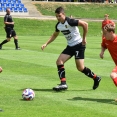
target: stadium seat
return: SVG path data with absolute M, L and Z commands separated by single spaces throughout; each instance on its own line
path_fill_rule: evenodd
M 3 10 L 1 6 L 0 8 L 0 12 L 4 11 Z
M 4 6 L 3 10 L 6 12 L 6 8 Z
M 13 11 L 15 12 L 18 12 L 18 9 L 16 8 L 15 7 Z
M 11 0 L 11 2 L 15 4 L 17 1 L 15 0 Z
M 8 3 L 11 3 L 11 0 L 7 0 Z
M 2 8 L 6 6 L 5 5 L 4 3 L 1 3 L 1 6 Z
M 23 12 L 23 9 L 21 8 L 20 7 L 18 11 L 20 12 Z
M 23 10 L 24 12 L 28 12 L 27 8 L 24 7 Z
M 10 2 L 9 4 L 8 2 L 6 5 L 6 8 L 10 8 L 11 6 Z
M 12 8 L 16 6 L 15 5 L 13 2 L 11 5 Z
M 16 7 L 19 7 L 19 4 L 17 3 L 13 5 Z
M 24 8 L 24 4 L 20 3 L 19 6 L 20 7 Z
M 17 1 L 18 4 L 21 4 L 21 1 Z
M 4 2 L 2 3 L 7 3 L 7 1 L 5 0 L 1 0 Z
M 10 8 L 10 11 L 13 12 L 13 8 Z

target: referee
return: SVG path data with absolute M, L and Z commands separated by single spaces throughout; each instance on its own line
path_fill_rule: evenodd
M 6 39 L 1 43 L 0 44 L 0 49 L 2 49 L 2 47 L 5 43 L 9 42 L 12 37 L 14 38 L 15 48 L 16 50 L 20 50 L 19 46 L 18 45 L 18 41 L 15 30 L 14 29 L 14 22 L 11 15 L 10 14 L 10 10 L 8 7 L 6 10 L 6 14 L 4 18 L 5 29 L 6 33 Z

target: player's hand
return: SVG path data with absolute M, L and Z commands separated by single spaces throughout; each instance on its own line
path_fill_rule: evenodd
M 105 57 L 103 55 L 105 54 L 101 52 L 100 54 L 100 58 L 104 59 L 103 58 Z
M 83 40 L 82 43 L 82 45 L 86 45 L 87 41 L 86 43 L 86 40 Z
M 44 49 L 47 45 L 48 44 L 43 44 L 41 47 L 42 50 L 44 50 Z

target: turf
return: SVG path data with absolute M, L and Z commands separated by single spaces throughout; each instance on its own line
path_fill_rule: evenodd
M 0 117 L 24 117 L 28 116 L 33 117 L 51 117 L 55 116 L 60 117 L 72 117 L 70 116 L 77 117 L 97 117 L 101 116 L 106 117 L 116 117 L 116 108 L 117 104 L 114 100 L 117 96 L 116 88 L 110 78 L 109 75 L 114 66 L 114 65 L 107 51 L 105 54 L 105 59 L 101 60 L 99 57 L 100 48 L 100 44 L 101 40 L 98 39 L 101 37 L 97 36 L 87 37 L 87 44 L 85 64 L 88 67 L 92 69 L 92 71 L 101 76 L 102 80 L 98 89 L 92 91 L 93 80 L 87 77 L 83 74 L 77 71 L 75 66 L 74 57 L 65 64 L 67 80 L 68 87 L 69 87 L 67 91 L 60 92 L 56 92 L 52 91 L 52 87 L 59 83 L 59 79 L 57 73 L 56 65 L 55 63 L 58 56 L 66 44 L 65 40 L 63 36 L 59 36 L 57 40 L 51 44 L 43 51 L 40 48 L 43 43 L 50 37 L 48 36 L 19 36 L 19 42 L 22 50 L 14 50 L 14 45 L 13 40 L 2 47 L 4 48 L 0 52 L 0 64 L 3 68 L 3 72 L 0 75 L 0 107 L 3 111 L 0 112 Z M 33 101 L 22 101 L 22 91 L 26 88 L 32 88 L 35 92 L 36 96 Z M 4 38 L 2 35 L 0 38 Z
M 15 29 L 17 33 L 21 50 L 15 50 L 13 39 L 8 43 L 4 45 L 2 50 L 0 50 L 0 65 L 3 69 L 3 71 L 0 75 L 0 117 L 27 117 L 25 116 L 34 117 L 116 117 L 116 112 L 117 104 L 114 100 L 117 96 L 116 88 L 113 83 L 109 76 L 111 71 L 115 66 L 107 50 L 103 60 L 99 58 L 101 38 L 101 22 L 94 22 L 88 21 L 89 25 L 89 29 L 87 37 L 87 48 L 85 54 L 85 66 L 89 67 L 93 72 L 102 77 L 102 80 L 98 89 L 92 91 L 93 80 L 87 77 L 83 74 L 77 71 L 75 65 L 74 58 L 68 61 L 65 65 L 68 88 L 68 91 L 56 92 L 52 91 L 52 87 L 60 83 L 57 72 L 56 64 L 56 60 L 63 49 L 65 48 L 66 42 L 62 34 L 51 44 L 43 51 L 41 49 L 41 45 L 48 40 L 49 36 L 53 33 L 55 25 L 57 21 L 46 21 L 31 19 L 22 19 L 14 18 L 15 24 Z M 33 101 L 26 101 L 22 100 L 22 93 L 25 88 L 32 88 L 35 92 L 36 96 Z M 5 39 L 5 35 L 3 22 L 3 18 L 0 18 L 0 42 Z M 116 13 L 112 12 L 115 7 L 108 9 L 112 4 L 104 8 L 111 13 L 114 20 L 114 14 Z M 101 13 L 97 18 L 102 18 L 103 14 L 105 13 L 102 8 L 102 12 L 98 12 Z M 74 16 L 78 17 L 76 12 L 71 11 Z M 94 13 L 90 14 L 89 12 L 90 19 L 92 14 L 96 17 Z M 82 13 L 80 17 L 84 18 Z M 50 13 L 48 12 L 43 10 L 44 12 Z M 101 6 L 98 10 L 100 11 Z M 86 12 L 83 13 L 86 15 Z M 50 14 L 52 14 L 51 10 Z M 75 8 L 76 6 L 71 9 Z

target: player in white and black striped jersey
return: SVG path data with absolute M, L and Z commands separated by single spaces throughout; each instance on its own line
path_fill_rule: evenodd
M 71 58 L 73 55 L 75 58 L 75 60 L 76 66 L 78 70 L 79 71 L 83 73 L 94 80 L 93 89 L 95 90 L 99 85 L 100 80 L 101 82 L 101 77 L 100 77 L 95 74 L 88 68 L 84 66 L 84 55 L 86 46 L 86 36 L 88 29 L 88 23 L 84 21 L 80 20 L 78 20 L 71 18 L 65 16 L 65 13 L 63 8 L 62 7 L 58 7 L 55 11 L 56 19 L 57 17 L 58 22 L 55 27 L 55 31 L 48 41 L 44 44 L 43 44 L 41 48 L 42 50 L 49 44 L 56 39 L 60 32 L 62 32 L 65 37 L 67 41 L 67 45 L 65 49 L 62 52 L 58 58 L 56 62 L 58 70 L 58 74 L 61 82 L 60 84 L 54 87 L 53 86 L 53 90 L 58 91 L 64 90 L 68 88 L 66 81 L 65 70 L 64 66 L 65 62 Z M 83 36 L 81 37 L 78 26 L 81 26 L 83 30 Z

